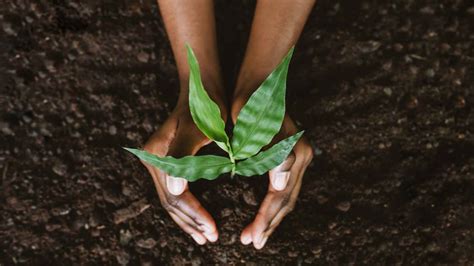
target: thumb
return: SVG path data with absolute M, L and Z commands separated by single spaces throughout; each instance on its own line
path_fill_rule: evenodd
M 208 142 L 204 135 L 195 127 L 189 123 L 184 123 L 181 119 L 178 123 L 178 127 L 176 131 L 173 139 L 171 142 L 167 155 L 172 156 L 176 158 L 180 158 L 184 156 L 193 155 L 204 145 Z M 181 195 L 186 189 L 188 184 L 187 180 L 181 177 L 177 177 L 166 174 L 166 187 L 170 193 L 176 196 Z
M 166 185 L 169 192 L 174 195 L 177 196 L 181 195 L 185 190 L 187 186 L 188 181 L 187 180 L 183 178 L 175 177 L 168 175 L 166 175 Z
M 271 185 L 275 190 L 280 191 L 284 190 L 286 188 L 291 172 L 290 170 L 293 165 L 295 161 L 295 156 L 293 152 L 292 152 L 283 163 L 282 163 L 273 169 L 269 171 L 269 176 Z

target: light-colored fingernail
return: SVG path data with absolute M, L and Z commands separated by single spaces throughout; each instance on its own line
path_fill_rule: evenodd
M 263 238 L 263 234 L 258 234 L 258 235 L 254 237 L 253 242 L 255 248 L 258 248 L 259 244 L 262 242 Z
M 206 243 L 206 239 L 202 236 L 195 234 L 190 234 L 193 239 L 200 245 L 202 245 Z
M 208 240 L 211 242 L 213 242 L 217 241 L 218 237 L 217 232 L 210 233 L 206 232 L 203 232 L 203 234 L 207 239 Z
M 185 179 L 181 178 L 180 178 L 169 176 L 166 177 L 166 182 L 168 190 L 171 194 L 176 195 L 176 196 L 182 194 L 184 191 L 185 190 L 187 181 Z
M 288 171 L 284 172 L 279 172 L 275 173 L 271 179 L 273 188 L 279 191 L 284 190 L 288 182 L 290 176 L 290 172 Z
M 246 234 L 247 235 L 243 235 L 242 234 L 241 239 L 242 244 L 247 245 L 251 243 L 251 239 L 252 240 L 250 235 Z
M 268 237 L 264 237 L 260 242 L 255 244 L 255 248 L 258 249 L 259 249 L 263 248 L 266 243 L 268 239 Z

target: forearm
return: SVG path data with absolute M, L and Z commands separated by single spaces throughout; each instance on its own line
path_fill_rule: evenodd
M 283 0 L 258 0 L 257 4 L 246 53 L 239 74 L 234 97 L 243 94 L 251 94 L 279 63 L 289 50 L 297 41 L 301 33 L 305 23 L 316 1 L 314 0 L 295 0 L 291 1 Z
M 176 63 L 181 87 L 179 102 L 187 101 L 189 70 L 185 44 L 189 44 L 192 48 L 199 62 L 203 84 L 211 97 L 216 98 L 225 99 L 222 78 L 217 49 L 214 9 L 213 0 L 158 0 L 160 10 L 171 45 Z

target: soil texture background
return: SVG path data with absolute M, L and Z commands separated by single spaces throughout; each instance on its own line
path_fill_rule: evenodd
M 156 3 L 150 0 L 139 1 L 111 0 L 55 1 L 3 1 L 0 7 L 0 265 L 89 264 L 175 265 L 184 264 L 357 264 L 472 264 L 474 260 L 474 33 L 474 2 L 466 0 L 319 1 L 311 14 L 296 50 L 290 69 L 288 85 L 288 110 L 314 146 L 315 157 L 305 176 L 296 208 L 283 222 L 261 251 L 240 244 L 239 233 L 254 217 L 268 186 L 267 176 L 231 179 L 227 175 L 214 182 L 200 181 L 191 185 L 191 189 L 215 218 L 220 234 L 219 242 L 200 246 L 178 228 L 160 204 L 151 179 L 142 164 L 119 147 L 140 147 L 164 121 L 175 104 L 178 92 L 178 79 L 170 47 Z M 222 1 L 216 2 L 219 49 L 227 87 L 231 91 L 245 49 L 255 5 L 254 1 Z

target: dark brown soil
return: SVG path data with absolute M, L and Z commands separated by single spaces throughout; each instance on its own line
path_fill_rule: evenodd
M 1 4 L 0 143 L 1 208 L 0 213 L 0 265 L 19 264 L 183 264 L 227 264 L 246 263 L 269 264 L 472 264 L 474 260 L 474 73 L 474 3 L 468 0 L 338 1 L 320 1 L 311 15 L 296 51 L 289 73 L 288 109 L 315 147 L 315 159 L 305 176 L 298 204 L 260 252 L 239 243 L 239 232 L 254 216 L 268 184 L 267 177 L 229 179 L 228 175 L 215 182 L 199 181 L 191 187 L 216 219 L 221 237 L 216 244 L 198 246 L 175 225 L 159 203 L 151 179 L 139 162 L 119 147 L 142 145 L 167 117 L 176 100 L 178 84 L 174 62 L 156 4 L 152 1 L 57 1 L 5 1 Z M 217 16 L 221 58 L 230 91 L 244 50 L 254 8 L 254 1 L 217 1 Z

